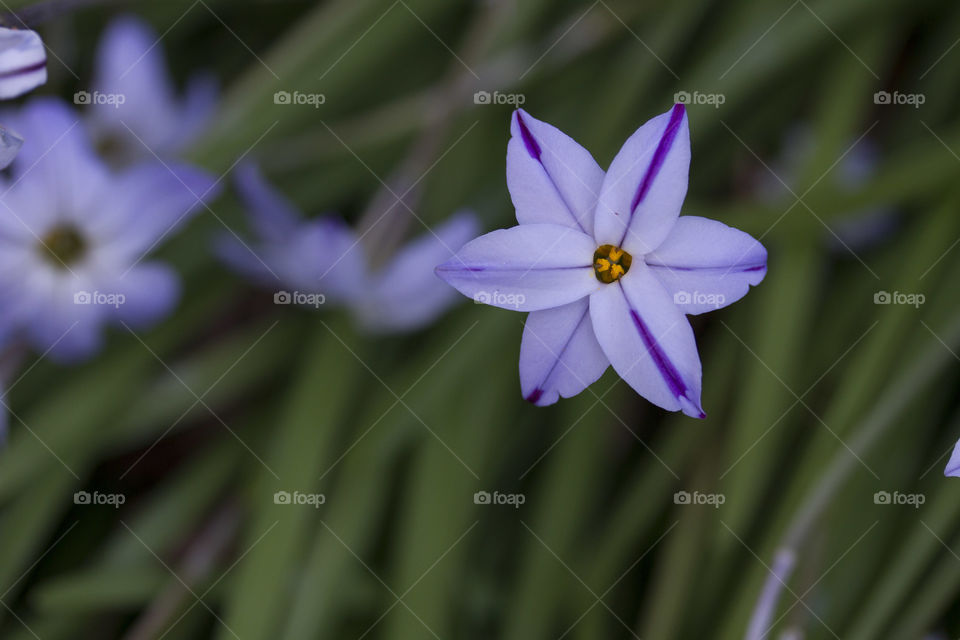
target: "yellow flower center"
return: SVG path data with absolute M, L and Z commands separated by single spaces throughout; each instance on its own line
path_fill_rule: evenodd
M 42 255 L 55 267 L 62 268 L 80 259 L 86 251 L 87 245 L 82 234 L 73 226 L 63 225 L 55 228 L 48 232 L 39 242 L 39 248 Z
M 605 244 L 597 248 L 595 252 L 593 265 L 597 279 L 604 283 L 612 283 L 620 279 L 629 269 L 632 263 L 632 256 L 620 248 L 609 244 Z

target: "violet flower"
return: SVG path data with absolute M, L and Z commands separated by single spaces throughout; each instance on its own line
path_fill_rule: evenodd
M 45 83 L 47 79 L 46 56 L 44 45 L 38 34 L 30 30 L 0 27 L 0 99 L 9 99 L 17 97 Z
M 57 360 L 75 360 L 95 353 L 102 341 L 102 325 L 110 323 L 142 328 L 169 313 L 178 298 L 179 282 L 173 270 L 161 262 L 141 260 L 194 210 L 216 185 L 208 174 L 186 166 L 145 163 L 115 175 L 95 155 L 76 114 L 57 99 L 35 99 L 4 120 L 27 140 L 7 179 L 0 180 L 0 297 L 5 302 L 0 310 L 0 337 L 4 342 L 21 338 Z
M 152 152 L 162 157 L 175 156 L 200 134 L 212 117 L 216 103 L 218 91 L 214 77 L 204 74 L 196 75 L 189 82 L 183 100 L 177 96 L 166 66 L 159 37 L 147 23 L 133 16 L 123 16 L 113 21 L 107 28 L 98 47 L 92 92 L 87 97 L 90 115 L 89 125 L 96 142 L 108 159 L 118 164 L 144 158 L 152 158 Z
M 507 154 L 507 182 L 520 225 L 486 234 L 466 244 L 454 258 L 437 267 L 437 274 L 465 295 L 494 306 L 528 312 L 520 350 L 521 391 L 527 400 L 541 406 L 578 394 L 602 375 L 609 363 L 634 390 L 661 408 L 701 418 L 701 367 L 694 335 L 685 314 L 698 314 L 731 304 L 764 278 L 766 271 L 766 250 L 750 236 L 714 220 L 691 216 L 678 217 L 687 189 L 690 155 L 689 128 L 684 106 L 680 104 L 647 122 L 626 141 L 605 174 L 586 150 L 557 129 L 520 110 L 514 112 Z
M 373 269 L 359 237 L 344 221 L 332 214 L 305 220 L 294 205 L 264 180 L 255 165 L 245 164 L 238 168 L 236 183 L 257 240 L 250 246 L 229 235 L 220 238 L 217 251 L 231 268 L 263 286 L 274 288 L 276 303 L 299 303 L 309 306 L 331 303 L 349 308 L 361 327 L 367 331 L 383 333 L 415 330 L 430 323 L 458 300 L 454 291 L 437 287 L 433 270 L 436 264 L 451 257 L 466 241 L 478 233 L 478 225 L 472 213 L 458 213 L 438 227 L 407 244 L 381 268 Z
M 780 204 L 785 197 L 791 197 L 790 189 L 794 189 L 796 194 L 803 193 L 798 188 L 800 177 L 805 165 L 816 152 L 814 135 L 808 125 L 796 125 L 787 132 L 782 145 L 783 151 L 773 164 L 772 169 L 758 169 L 752 179 L 753 188 L 758 198 L 772 205 Z M 896 210 L 889 206 L 878 206 L 850 212 L 839 219 L 831 222 L 830 229 L 823 231 L 830 250 L 848 255 L 850 251 L 867 250 L 890 238 L 900 224 Z M 824 179 L 832 182 L 842 191 L 853 192 L 861 188 L 875 176 L 881 156 L 875 144 L 868 136 L 851 144 L 837 163 L 835 168 Z
M 9 99 L 17 97 L 45 83 L 47 79 L 46 56 L 44 45 L 38 34 L 32 31 L 0 27 L 0 99 Z M 23 144 L 23 140 L 4 127 L 0 127 L 0 169 L 4 169 L 13 161 Z
M 944 471 L 944 475 L 948 477 L 960 477 L 960 440 L 958 440 L 954 447 L 953 451 Z

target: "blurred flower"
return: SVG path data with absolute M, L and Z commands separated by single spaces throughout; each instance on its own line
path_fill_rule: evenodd
M 752 179 L 753 187 L 759 198 L 768 203 L 775 204 L 786 198 L 793 198 L 789 189 L 797 189 L 804 166 L 815 153 L 815 140 L 809 126 L 795 126 L 785 136 L 782 155 L 773 165 L 772 170 L 764 169 L 758 171 Z M 888 237 L 896 230 L 898 223 L 896 212 L 889 206 L 879 206 L 869 209 L 849 212 L 844 217 L 830 221 L 830 228 L 826 231 L 828 244 L 833 251 L 844 252 L 867 249 Z M 831 180 L 844 192 L 853 192 L 860 188 L 874 176 L 880 155 L 877 149 L 870 139 L 865 137 L 849 147 L 826 179 Z
M 0 336 L 6 339 L 22 336 L 36 348 L 59 360 L 73 360 L 93 354 L 102 342 L 101 324 L 122 322 L 140 328 L 168 314 L 178 298 L 179 282 L 173 270 L 161 262 L 141 262 L 142 258 L 183 221 L 214 188 L 214 180 L 204 172 L 185 166 L 166 167 L 156 162 L 144 163 L 115 175 L 95 155 L 74 111 L 56 99 L 35 99 L 6 120 L 27 140 L 12 169 L 11 177 L 0 184 Z
M 374 270 L 357 234 L 338 218 L 329 214 L 317 219 L 304 219 L 293 205 L 264 180 L 255 166 L 248 164 L 238 168 L 236 182 L 257 239 L 252 248 L 233 236 L 224 236 L 218 243 L 218 253 L 235 270 L 264 286 L 282 287 L 293 291 L 277 291 L 277 302 L 317 306 L 329 302 L 348 307 L 365 330 L 376 332 L 411 331 L 430 323 L 457 300 L 455 292 L 436 286 L 435 265 L 449 258 L 470 238 L 478 233 L 478 225 L 472 213 L 459 212 L 437 228 L 406 245 L 381 268 Z
M 470 242 L 452 259 L 436 268 L 438 275 L 470 298 L 499 307 L 531 312 L 525 325 L 520 354 L 521 390 L 528 401 L 543 406 L 577 394 L 599 378 L 609 365 L 641 395 L 662 408 L 701 418 L 701 366 L 692 329 L 684 314 L 698 314 L 733 303 L 765 277 L 767 251 L 749 235 L 712 220 L 691 216 L 678 217 L 687 189 L 690 155 L 688 120 L 682 104 L 644 124 L 626 141 L 605 174 L 586 150 L 560 131 L 520 110 L 514 111 L 507 157 L 507 180 L 519 226 L 489 233 Z
M 32 31 L 0 27 L 0 99 L 8 99 L 17 97 L 45 83 L 47 79 L 45 48 L 38 34 Z M 0 127 L 0 169 L 6 168 L 13 160 L 22 146 L 24 140 L 4 127 Z
M 948 477 L 960 477 L 960 441 L 958 441 L 955 446 L 953 451 L 944 471 L 944 475 Z
M 45 47 L 38 34 L 30 30 L 12 29 L 0 27 L 0 99 L 10 99 L 21 95 L 45 83 L 47 79 Z
M 214 77 L 205 74 L 194 76 L 189 83 L 183 99 L 178 98 L 166 68 L 159 36 L 143 21 L 132 16 L 125 16 L 117 19 L 108 26 L 98 48 L 92 93 L 80 93 L 90 108 L 90 127 L 97 145 L 108 159 L 117 164 L 137 159 L 150 158 L 155 154 L 164 157 L 179 154 L 200 133 L 213 115 L 218 91 Z

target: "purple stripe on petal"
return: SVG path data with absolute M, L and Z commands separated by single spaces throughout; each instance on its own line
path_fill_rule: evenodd
M 539 401 L 543 394 L 544 390 L 540 388 L 535 388 L 525 399 L 529 402 L 535 404 Z
M 678 132 L 685 112 L 684 104 L 675 104 L 671 112 L 671 116 L 644 176 L 632 201 L 630 210 L 631 216 L 641 201 L 645 198 L 652 184 L 663 165 L 667 155 L 671 148 Z
M 687 396 L 688 389 L 677 369 L 666 355 L 649 329 L 637 312 L 630 307 L 630 315 L 648 352 L 651 356 L 672 394 L 682 401 L 689 400 Z M 706 417 L 701 410 L 701 418 Z
M 527 150 L 531 157 L 540 162 L 542 150 L 524 121 L 519 110 L 516 113 L 517 120 L 520 130 L 522 140 Z
M 44 60 L 28 66 L 0 73 L 0 78 L 8 78 L 32 73 L 44 69 L 46 66 L 46 61 Z
M 654 268 L 663 268 L 672 271 L 697 272 L 741 273 L 762 271 L 767 268 L 767 264 L 734 266 L 707 266 L 701 267 L 679 266 L 657 263 L 652 263 L 647 266 Z

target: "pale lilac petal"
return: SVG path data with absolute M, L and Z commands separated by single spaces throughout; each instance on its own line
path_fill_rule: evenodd
M 456 291 L 439 283 L 434 270 L 436 265 L 452 258 L 469 239 L 476 237 L 480 226 L 476 216 L 469 212 L 461 212 L 453 216 L 446 222 L 407 245 L 374 277 L 367 292 L 357 299 L 359 304 L 355 310 L 365 328 L 375 331 L 409 331 L 428 324 L 460 299 Z
M 175 272 L 164 263 L 140 263 L 118 278 L 110 284 L 102 285 L 112 292 L 123 296 L 122 304 L 111 310 L 111 316 L 118 321 L 125 323 L 134 328 L 148 327 L 168 315 L 176 305 L 180 294 L 180 282 Z
M 7 168 L 13 161 L 23 145 L 23 139 L 14 132 L 0 126 L 0 170 Z
M 103 339 L 101 327 L 103 321 L 109 314 L 109 308 L 101 305 L 91 304 L 78 304 L 75 295 L 83 293 L 92 293 L 96 289 L 83 279 L 77 280 L 60 276 L 49 280 L 40 291 L 34 291 L 42 301 L 24 327 L 29 340 L 35 350 L 58 362 L 66 363 L 75 362 L 90 357 L 100 349 Z
M 24 107 L 5 116 L 4 124 L 24 140 L 23 147 L 11 167 L 15 185 L 23 181 L 32 181 L 34 192 L 44 192 L 42 199 L 30 209 L 55 219 L 72 219 L 96 209 L 96 205 L 109 189 L 110 177 L 106 167 L 95 154 L 77 114 L 58 98 L 33 98 Z
M 437 267 L 437 274 L 465 295 L 479 302 L 511 310 L 532 311 L 556 307 L 575 301 L 597 290 L 602 284 L 597 280 L 592 264 L 596 245 L 591 237 L 572 228 L 549 224 L 525 224 L 491 232 L 466 244 L 454 258 Z
M 55 189 L 51 189 L 39 174 L 27 174 L 10 186 L 3 185 L 4 191 L 0 193 L 0 237 L 7 241 L 32 249 L 39 239 L 59 220 L 57 203 L 58 197 Z
M 312 294 L 323 294 L 330 302 L 355 301 L 370 289 L 364 250 L 353 231 L 340 218 L 328 216 L 323 218 L 300 222 L 285 236 L 272 241 L 242 240 L 232 234 L 221 234 L 215 246 L 216 253 L 229 267 L 262 286 L 271 287 L 276 291 L 288 290 Z
M 690 140 L 687 116 L 683 104 L 676 104 L 672 110 L 648 121 L 627 140 L 613 161 L 604 179 L 596 212 L 595 228 L 598 244 L 610 244 L 621 247 L 635 256 L 645 255 L 661 244 L 678 218 L 687 189 L 690 158 Z
M 134 260 L 141 258 L 143 254 L 172 236 L 176 229 L 217 195 L 219 189 L 212 175 L 187 165 L 154 163 L 142 164 L 126 172 L 116 179 L 110 198 L 102 203 L 95 219 L 87 221 L 89 232 L 103 242 L 111 242 L 111 250 L 116 251 Z
M 684 216 L 679 218 L 664 242 L 644 259 L 684 313 L 698 314 L 731 304 L 745 295 L 750 287 L 762 281 L 766 273 L 767 252 L 763 246 L 749 235 L 715 220 L 692 216 Z
M 322 293 L 333 301 L 349 301 L 364 293 L 368 285 L 367 261 L 363 247 L 353 230 L 340 218 L 335 216 L 327 216 L 304 223 L 290 241 L 274 245 L 268 253 L 268 264 L 277 266 L 276 272 L 294 287 L 309 293 Z
M 167 71 L 159 36 L 146 22 L 133 16 L 123 16 L 113 21 L 104 32 L 98 47 L 93 87 L 100 93 L 123 97 L 123 104 L 101 102 L 90 105 L 93 118 L 93 127 L 102 134 L 109 131 L 122 137 L 130 136 L 128 127 L 150 148 L 160 152 L 180 143 L 178 128 L 180 124 L 175 104 L 172 83 Z M 136 144 L 135 137 L 130 144 Z
M 10 99 L 23 94 L 45 83 L 47 78 L 45 46 L 38 34 L 33 31 L 24 29 L 10 29 L 0 27 L 0 99 Z
M 186 142 L 190 142 L 195 137 L 201 135 L 215 113 L 220 94 L 220 84 L 215 74 L 204 71 L 196 74 L 189 79 L 180 107 L 180 125 Z
M 276 240 L 294 233 L 302 216 L 295 206 L 280 192 L 265 180 L 258 167 L 252 163 L 244 163 L 237 168 L 234 181 L 250 220 L 254 232 L 264 240 Z
M 214 239 L 213 247 L 215 255 L 231 270 L 261 286 L 280 285 L 279 274 L 275 277 L 266 263 L 266 259 L 260 255 L 263 251 L 259 245 L 254 246 L 227 232 L 223 232 Z
M 944 471 L 944 475 L 950 477 L 960 477 L 960 441 L 958 441 L 955 446 L 951 456 Z
M 589 297 L 557 308 L 531 312 L 526 319 L 521 345 L 519 366 L 522 393 L 527 400 L 539 406 L 554 404 L 561 397 L 567 398 L 577 395 L 600 377 L 609 365 L 609 361 L 597 341 L 589 312 Z
M 593 230 L 593 215 L 604 173 L 589 152 L 568 136 L 549 124 L 537 120 L 521 109 L 514 111 L 511 123 L 511 139 L 508 145 L 507 160 L 507 182 L 519 224 L 546 223 L 573 227 L 590 235 Z
M 690 417 L 705 418 L 700 404 L 702 371 L 694 335 L 687 319 L 648 267 L 641 263 L 634 263 L 629 272 L 616 283 L 605 285 L 590 297 L 590 313 L 599 343 L 616 371 L 634 390 L 654 404 L 671 411 L 681 410 Z

